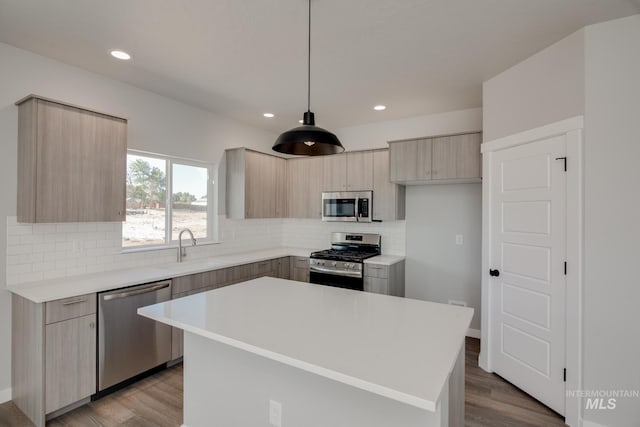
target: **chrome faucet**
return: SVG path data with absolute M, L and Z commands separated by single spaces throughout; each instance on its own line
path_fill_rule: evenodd
M 194 247 L 197 243 L 190 229 L 186 228 L 180 231 L 178 241 L 179 239 L 178 255 L 177 260 L 178 262 L 182 262 L 183 258 L 186 257 L 186 248 L 182 246 L 182 234 L 187 231 L 191 238 L 192 244 Z

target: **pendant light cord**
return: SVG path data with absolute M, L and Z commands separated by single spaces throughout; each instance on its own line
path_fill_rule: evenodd
M 311 73 L 310 69 L 311 65 L 311 0 L 308 0 L 308 111 L 310 111 L 310 77 Z

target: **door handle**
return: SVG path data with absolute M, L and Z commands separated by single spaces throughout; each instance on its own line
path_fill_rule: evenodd
M 495 277 L 499 277 L 500 275 L 500 271 L 497 269 L 490 269 L 489 272 L 490 276 Z
M 102 297 L 104 301 L 114 300 L 142 294 L 152 292 L 169 287 L 171 284 L 171 282 L 164 282 L 159 284 L 137 289 L 115 293 L 107 294 Z

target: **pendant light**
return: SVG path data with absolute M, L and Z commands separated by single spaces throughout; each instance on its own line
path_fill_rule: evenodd
M 310 76 L 311 54 L 311 0 L 308 0 L 309 8 L 308 37 L 308 107 L 303 116 L 302 126 L 297 127 L 283 133 L 278 137 L 272 148 L 275 151 L 288 154 L 313 156 L 320 155 L 336 154 L 344 151 L 344 148 L 336 136 L 328 130 L 315 126 L 315 122 L 314 113 L 310 111 Z

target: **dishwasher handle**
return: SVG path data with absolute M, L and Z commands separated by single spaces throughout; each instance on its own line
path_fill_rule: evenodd
M 107 294 L 102 297 L 104 301 L 119 299 L 152 292 L 169 287 L 172 283 L 169 281 L 157 284 L 152 284 L 148 286 L 142 287 L 136 287 L 136 289 L 121 291 L 123 292 L 119 292 Z

